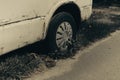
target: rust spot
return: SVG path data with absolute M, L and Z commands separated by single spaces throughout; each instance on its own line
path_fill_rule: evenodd
M 1 50 L 5 49 L 3 48 L 5 47 L 1 47 Z
M 26 17 L 24 14 L 22 17 Z
M 23 36 L 19 36 L 20 40 L 22 37 Z
M 38 36 L 37 41 L 41 40 L 40 36 L 39 38 Z
M 18 45 L 18 48 L 20 48 L 20 45 Z
M 26 42 L 23 43 L 26 45 L 30 44 L 26 41 Z
M 0 53 L 2 53 L 4 49 L 4 47 L 1 47 L 0 49 Z
M 28 15 L 22 15 L 22 17 L 28 17 Z
M 42 36 L 44 39 L 45 35 L 45 29 L 46 23 L 44 21 L 43 28 Z

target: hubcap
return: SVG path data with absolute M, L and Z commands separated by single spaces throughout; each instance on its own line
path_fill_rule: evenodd
M 66 50 L 68 48 L 69 44 L 71 44 L 72 37 L 73 33 L 71 24 L 68 22 L 62 22 L 59 26 L 56 33 L 56 43 L 59 49 L 62 50 Z

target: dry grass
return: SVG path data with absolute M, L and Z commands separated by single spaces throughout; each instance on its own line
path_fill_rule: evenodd
M 37 50 L 36 45 L 38 48 L 38 45 L 36 44 L 34 45 L 25 47 L 25 48 L 20 49 L 16 51 L 14 51 L 8 54 L 1 56 L 0 61 L 0 80 L 22 80 L 27 77 L 28 77 L 33 73 L 37 71 L 41 72 L 45 70 L 46 68 L 50 68 L 54 66 L 56 65 L 54 64 L 56 64 L 54 60 L 50 58 L 50 57 L 43 54 L 42 54 L 36 52 L 40 50 Z M 32 50 L 30 49 L 33 48 Z M 35 52 L 37 53 L 34 53 Z

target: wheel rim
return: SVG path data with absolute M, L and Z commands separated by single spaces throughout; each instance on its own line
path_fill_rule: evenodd
M 56 33 L 56 43 L 59 49 L 63 51 L 64 50 L 66 50 L 71 43 L 72 38 L 73 34 L 73 32 L 71 24 L 68 22 L 62 22 L 59 26 Z

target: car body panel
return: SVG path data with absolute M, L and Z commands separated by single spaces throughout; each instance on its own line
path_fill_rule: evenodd
M 0 27 L 0 37 L 1 35 L 0 42 L 0 55 L 1 55 L 10 51 L 14 50 L 18 48 L 20 48 L 26 45 L 31 44 L 42 39 L 42 34 L 43 28 L 39 27 L 42 25 L 44 25 L 44 19 L 38 18 L 34 19 L 25 21 L 12 24 L 4 26 L 5 27 Z
M 8 24 L 9 23 L 19 21 L 26 20 L 24 19 L 29 19 L 41 16 L 45 16 L 49 10 L 51 5 L 48 3 L 51 1 L 49 0 L 42 0 L 44 1 L 38 0 L 11 0 L 13 1 L 7 0 L 4 0 L 0 1 L 0 25 Z M 49 4 L 49 5 L 45 5 L 45 4 Z
M 89 18 L 91 14 L 92 10 L 92 0 L 57 0 L 11 0 L 13 1 L 5 0 L 0 0 L 0 55 L 4 54 L 11 51 L 22 47 L 26 45 L 34 43 L 40 40 L 45 39 L 49 25 L 49 24 L 51 20 L 53 15 L 58 8 L 64 4 L 73 3 L 76 5 L 77 5 L 81 12 L 80 15 L 82 20 L 85 20 Z

